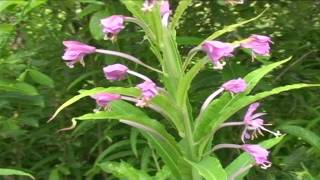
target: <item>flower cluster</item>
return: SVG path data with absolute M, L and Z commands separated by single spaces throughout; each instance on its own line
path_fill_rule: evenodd
M 241 136 L 242 143 L 246 143 L 246 140 L 255 138 L 259 135 L 257 134 L 263 135 L 263 131 L 269 132 L 277 137 L 281 135 L 280 131 L 274 132 L 264 127 L 266 125 L 272 125 L 270 124 L 264 124 L 264 120 L 260 118 L 267 113 L 255 113 L 260 104 L 258 103 L 254 103 L 249 106 L 249 107 L 243 119 L 243 122 L 228 122 L 221 125 L 221 127 L 232 126 L 244 125 L 244 129 Z M 269 151 L 268 151 L 259 145 L 245 144 L 241 145 L 227 144 L 219 144 L 213 149 L 228 148 L 240 148 L 249 154 L 254 158 L 256 164 L 260 166 L 261 168 L 265 169 L 271 166 L 271 162 L 268 159 Z
M 136 97 L 129 97 L 117 94 L 103 92 L 90 96 L 95 100 L 98 107 L 97 110 L 103 109 L 105 110 L 110 109 L 109 103 L 121 99 L 135 102 L 137 107 L 144 107 L 149 106 L 153 98 L 159 94 L 159 88 L 151 79 L 144 75 L 134 71 L 122 64 L 117 63 L 103 67 L 103 72 L 106 79 L 112 81 L 124 80 L 129 75 L 135 76 L 143 81 L 135 86 L 140 92 L 140 96 Z M 261 117 L 266 113 L 255 113 L 260 104 L 258 103 L 252 103 L 249 107 L 243 119 L 243 122 L 228 122 L 221 125 L 220 127 L 240 125 L 244 127 L 241 137 L 244 145 L 223 144 L 217 145 L 212 149 L 227 148 L 238 148 L 250 154 L 254 159 L 256 164 L 264 168 L 270 167 L 271 163 L 268 159 L 269 151 L 258 145 L 246 144 L 247 140 L 256 138 L 259 134 L 263 135 L 263 130 L 277 136 L 281 135 L 280 132 L 274 132 L 264 127 L 271 124 L 265 124 Z M 270 56 L 270 43 L 273 43 L 269 36 L 255 35 L 251 35 L 250 37 L 237 43 L 227 43 L 219 41 L 206 41 L 195 49 L 204 51 L 212 62 L 215 69 L 223 69 L 225 63 L 225 59 L 234 55 L 235 49 L 239 47 L 249 49 L 252 53 L 253 58 L 257 55 Z M 92 46 L 75 41 L 64 41 L 63 43 L 66 47 L 65 52 L 62 58 L 69 67 L 73 67 L 78 62 L 84 66 L 84 56 L 94 53 L 99 53 L 121 57 L 144 66 L 154 71 L 161 72 L 145 64 L 138 59 L 130 55 L 123 53 L 114 51 L 98 49 Z M 216 97 L 222 93 L 226 93 L 233 97 L 245 92 L 248 86 L 246 79 L 239 78 L 228 81 L 224 83 L 205 100 L 201 108 L 200 116 L 206 110 L 208 106 Z M 125 27 L 125 22 L 138 22 L 139 20 L 121 15 L 113 15 L 100 20 L 106 40 L 116 41 L 118 35 Z M 165 0 L 145 0 L 141 9 L 145 13 L 152 12 L 154 8 L 158 8 L 162 22 L 163 28 L 167 28 L 171 13 L 169 2 Z
M 207 41 L 203 43 L 201 49 L 205 52 L 206 52 L 208 56 L 213 63 L 215 69 L 222 69 L 225 64 L 224 59 L 228 57 L 232 57 L 234 52 L 235 48 L 240 47 L 250 49 L 252 53 L 253 57 L 255 57 L 255 55 L 268 56 L 270 55 L 270 43 L 272 43 L 271 38 L 267 36 L 257 35 L 251 35 L 250 37 L 244 40 L 240 44 L 240 46 L 237 44 L 226 43 L 218 41 Z

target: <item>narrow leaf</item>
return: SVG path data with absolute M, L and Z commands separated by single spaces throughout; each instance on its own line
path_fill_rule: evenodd
M 28 69 L 27 71 L 32 79 L 36 82 L 42 85 L 49 86 L 47 87 L 53 88 L 54 86 L 54 81 L 47 75 L 39 71 L 32 69 Z
M 197 126 L 197 130 L 195 135 L 196 139 L 205 137 L 210 135 L 214 129 L 218 127 L 218 126 L 229 118 L 234 114 L 243 108 L 249 105 L 250 104 L 269 96 L 281 93 L 286 91 L 304 88 L 311 87 L 319 87 L 320 85 L 320 84 L 306 84 L 300 83 L 302 84 L 296 84 L 279 87 L 273 89 L 269 91 L 262 92 L 255 95 L 245 96 L 236 100 L 231 103 L 226 104 L 224 103 L 220 104 L 218 109 L 211 109 L 214 107 L 218 107 L 216 106 L 209 106 L 207 112 L 202 118 L 203 118 L 199 125 Z M 219 102 L 218 100 L 217 105 Z
M 170 24 L 169 25 L 171 30 L 174 30 L 178 25 L 179 21 L 183 14 L 186 10 L 188 7 L 189 6 L 192 4 L 192 0 L 181 0 L 183 1 L 179 1 L 179 3 L 175 11 L 175 13 Z
M 121 179 L 123 178 L 127 179 L 146 180 L 151 180 L 152 178 L 144 171 L 136 169 L 129 164 L 125 162 L 122 162 L 120 163 L 108 161 L 109 162 L 104 162 L 99 164 L 99 167 L 104 171 L 112 174 L 116 177 Z
M 222 35 L 226 33 L 234 31 L 236 28 L 240 27 L 257 19 L 261 17 L 268 9 L 267 7 L 264 11 L 257 16 L 248 20 L 247 20 L 234 24 L 224 27 L 223 29 L 215 32 L 203 41 L 201 44 L 205 42 L 206 41 L 213 40 Z
M 139 92 L 138 93 L 138 89 L 134 88 L 126 88 L 114 87 L 106 88 L 98 87 L 90 90 L 82 90 L 80 92 L 79 90 L 80 94 L 73 97 L 60 106 L 49 120 L 48 122 L 49 122 L 55 118 L 63 109 L 69 106 L 83 98 L 88 96 L 103 92 L 116 93 L 124 95 L 133 96 L 138 96 Z
M 279 129 L 289 134 L 298 137 L 296 138 L 300 138 L 311 145 L 320 152 L 320 137 L 315 133 L 309 130 L 302 127 L 291 125 L 282 125 L 284 126 L 280 126 Z
M 227 180 L 227 175 L 225 171 L 217 158 L 209 156 L 208 156 L 198 163 L 187 160 L 186 161 L 190 164 L 196 169 L 199 174 L 207 180 Z
M 20 170 L 10 169 L 0 168 L 0 176 L 9 176 L 13 175 L 20 176 L 26 176 L 32 179 L 36 179 L 30 174 Z

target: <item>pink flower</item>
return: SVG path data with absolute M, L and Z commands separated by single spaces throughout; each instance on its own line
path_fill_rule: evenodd
M 269 130 L 264 127 L 264 125 L 272 125 L 270 124 L 264 124 L 264 120 L 260 118 L 262 116 L 266 114 L 267 113 L 255 113 L 260 104 L 258 103 L 254 103 L 250 105 L 244 117 L 244 119 L 243 121 L 245 125 L 245 129 L 243 130 L 241 138 L 244 143 L 245 141 L 245 139 L 255 139 L 253 138 L 257 137 L 257 133 L 263 135 L 262 131 L 266 131 L 276 136 L 280 136 L 281 134 L 279 131 L 275 132 Z M 251 134 L 247 131 L 253 131 Z
M 250 49 L 256 54 L 265 56 L 269 56 L 270 47 L 270 43 L 274 43 L 271 40 L 271 38 L 267 36 L 257 35 L 252 35 L 243 43 L 241 43 L 241 47 L 245 48 L 249 48 Z
M 164 26 L 168 26 L 169 17 L 171 13 L 170 6 L 169 2 L 167 1 L 162 1 L 160 7 L 160 11 L 162 19 L 162 23 Z
M 124 16 L 120 15 L 113 15 L 106 18 L 102 19 L 101 18 L 101 23 L 103 27 L 103 31 L 105 34 L 105 39 L 112 39 L 110 40 L 115 41 L 118 33 L 125 28 L 124 23 Z
M 147 105 L 150 100 L 158 94 L 158 90 L 156 84 L 150 80 L 147 80 L 142 83 L 137 85 L 137 86 L 141 91 L 141 97 L 138 101 L 136 105 L 140 107 L 143 107 Z
M 271 166 L 272 163 L 267 159 L 269 154 L 269 151 L 268 151 L 259 145 L 244 144 L 243 146 L 242 144 L 242 149 L 249 154 L 255 159 L 256 164 L 260 165 L 261 168 L 265 169 Z
M 230 43 L 226 43 L 218 41 L 206 41 L 202 46 L 202 50 L 206 52 L 209 57 L 213 62 L 215 70 L 216 69 L 223 69 L 223 66 L 226 64 L 221 60 L 224 58 L 233 56 L 232 53 L 234 49 L 234 48 Z
M 143 11 L 151 11 L 154 6 L 156 2 L 156 0 L 145 0 L 143 4 L 143 7 L 140 9 Z
M 247 85 L 245 81 L 245 80 L 241 79 L 243 78 L 240 78 L 236 79 L 230 80 L 226 82 L 222 85 L 222 89 L 223 88 L 228 91 L 232 93 L 240 93 L 246 90 Z
M 96 94 L 92 96 L 91 97 L 96 100 L 96 104 L 101 108 L 107 108 L 109 102 L 110 103 L 112 101 L 118 100 L 122 98 L 121 97 L 119 94 L 105 93 L 100 93 Z
M 112 64 L 114 65 L 110 65 L 103 68 L 103 69 L 106 79 L 111 80 L 120 80 L 124 79 L 126 74 L 127 74 L 128 68 L 125 66 L 121 64 Z
M 87 45 L 77 41 L 63 41 L 64 46 L 66 46 L 65 52 L 63 56 L 62 55 L 62 59 L 66 61 L 67 66 L 68 66 L 71 68 L 73 68 L 75 63 L 80 62 L 84 67 L 84 63 L 83 58 L 88 54 L 94 53 L 96 49 L 95 47 Z

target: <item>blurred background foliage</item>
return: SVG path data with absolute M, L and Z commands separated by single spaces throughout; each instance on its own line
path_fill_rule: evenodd
M 147 64 L 158 66 L 140 29 L 131 24 L 120 34 L 116 43 L 103 40 L 99 22 L 101 18 L 114 14 L 130 15 L 119 0 L 0 0 L 0 167 L 18 169 L 32 174 L 38 179 L 58 180 L 63 179 L 114 179 L 112 175 L 103 172 L 113 172 L 112 167 L 98 167 L 97 163 L 111 160 L 128 162 L 135 167 L 154 174 L 158 167 L 159 159 L 138 132 L 118 123 L 106 121 L 84 122 L 78 125 L 73 131 L 57 132 L 57 130 L 71 125 L 70 118 L 93 110 L 95 105 L 90 99 L 83 100 L 76 106 L 69 108 L 52 123 L 45 123 L 60 104 L 77 93 L 78 89 L 87 89 L 99 86 L 110 86 L 109 82 L 105 80 L 101 69 L 103 65 L 119 62 L 125 63 L 135 69 L 145 70 L 135 65 L 129 64 L 117 58 L 98 55 L 86 57 L 86 68 L 78 66 L 72 69 L 65 66 L 61 58 L 63 51 L 62 41 L 69 39 L 78 40 L 98 47 L 126 52 L 145 60 Z M 276 86 L 298 82 L 318 83 L 320 79 L 320 1 L 314 0 L 245 0 L 244 4 L 232 5 L 230 0 L 195 0 L 184 16 L 177 31 L 177 39 L 181 51 L 185 54 L 207 36 L 225 26 L 254 17 L 266 8 L 270 7 L 264 16 L 254 22 L 224 36 L 220 40 L 230 42 L 245 38 L 252 34 L 270 35 L 273 41 L 272 56 L 268 59 L 261 58 L 252 62 L 243 52 L 230 60 L 224 71 L 218 72 L 209 67 L 200 74 L 194 82 L 191 91 L 192 97 L 191 101 L 195 112 L 199 109 L 200 104 L 222 81 L 241 76 L 263 64 L 269 63 L 293 56 L 290 62 L 268 76 L 259 85 L 256 91 L 266 90 Z M 275 96 L 262 102 L 264 111 L 268 112 L 266 119 L 276 127 L 288 135 L 284 139 L 272 152 L 273 167 L 265 171 L 257 168 L 248 175 L 247 179 L 320 179 L 320 107 L 318 90 L 301 90 Z M 240 130 L 233 131 L 226 129 L 218 133 L 217 137 L 224 142 L 234 142 L 239 141 Z M 238 153 L 222 152 L 219 153 L 225 165 Z M 123 82 L 115 82 L 122 86 L 129 86 L 135 79 L 129 79 Z M 124 170 L 128 173 L 126 164 L 116 171 L 121 174 Z M 173 10 L 180 0 L 170 0 Z M 152 72 L 145 72 L 149 76 L 157 78 Z

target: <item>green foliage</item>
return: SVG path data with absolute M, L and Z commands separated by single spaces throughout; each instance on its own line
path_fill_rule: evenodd
M 227 180 L 227 175 L 225 171 L 221 165 L 218 159 L 208 156 L 204 158 L 204 159 L 197 163 L 188 161 L 193 167 L 195 167 L 199 174 L 207 180 Z
M 158 8 L 149 14 L 141 11 L 142 0 L 105 1 L 101 0 L 40 1 L 36 0 L 6 1 L 0 1 L 0 133 L 2 152 L 0 159 L 2 166 L 1 175 L 23 175 L 31 178 L 56 180 L 63 179 L 157 179 L 225 179 L 245 164 L 253 162 L 250 156 L 232 151 L 214 153 L 214 156 L 202 156 L 212 143 L 231 142 L 239 143 L 239 133 L 236 128 L 226 128 L 212 135 L 217 127 L 229 119 L 241 119 L 242 109 L 251 103 L 266 97 L 283 92 L 276 96 L 263 100 L 263 110 L 269 113 L 264 120 L 274 124 L 276 128 L 288 134 L 284 137 L 267 140 L 262 143 L 267 149 L 278 144 L 271 153 L 273 167 L 266 171 L 261 171 L 256 168 L 242 174 L 250 179 L 320 179 L 319 166 L 316 162 L 319 160 L 319 110 L 318 91 L 312 89 L 290 93 L 286 91 L 308 87 L 318 87 L 319 77 L 319 16 L 319 3 L 306 1 L 292 2 L 285 0 L 275 2 L 247 1 L 242 5 L 231 6 L 214 1 L 188 0 L 183 1 L 171 0 L 172 12 L 168 30 L 162 26 Z M 161 93 L 150 102 L 150 106 L 157 107 L 156 112 L 151 108 L 139 109 L 131 104 L 120 101 L 112 103 L 111 111 L 90 113 L 95 106 L 88 97 L 99 92 L 110 92 L 138 98 L 141 94 L 133 85 L 139 82 L 133 78 L 119 82 L 110 83 L 103 79 L 101 68 L 104 64 L 125 63 L 121 58 L 113 58 L 93 55 L 86 57 L 86 68 L 67 69 L 60 60 L 63 49 L 61 42 L 68 39 L 81 40 L 96 47 L 126 52 L 142 58 L 144 63 L 165 71 L 163 76 L 128 63 L 129 68 L 147 75 L 169 92 Z M 253 33 L 270 35 L 274 43 L 272 47 L 272 56 L 268 58 L 257 57 L 257 62 L 250 62 L 250 52 L 240 51 L 227 62 L 224 71 L 214 72 L 201 53 L 195 54 L 189 63 L 184 62 L 189 50 L 194 46 L 198 46 L 205 39 L 217 39 L 237 43 Z M 113 14 L 133 15 L 148 26 L 139 27 L 128 22 L 124 31 L 120 33 L 115 44 L 103 40 L 100 23 L 100 19 Z M 199 107 L 206 97 L 226 80 L 244 76 L 249 85 L 246 92 L 235 96 L 225 93 L 211 103 L 208 109 L 199 115 Z M 55 133 L 59 129 L 69 126 L 70 120 L 77 116 L 77 125 L 72 132 Z M 45 123 L 59 106 L 51 119 L 57 118 L 49 124 Z M 291 60 L 285 58 L 292 54 Z M 76 89 L 82 89 L 77 95 Z M 275 59 L 286 59 L 280 62 Z M 280 66 L 276 71 L 268 73 Z M 182 66 L 183 62 L 189 66 Z M 70 99 L 61 106 L 66 99 Z
M 11 175 L 20 176 L 26 176 L 32 179 L 35 179 L 32 175 L 23 171 L 19 170 L 12 169 L 8 169 L 0 168 L 0 176 L 13 176 Z

